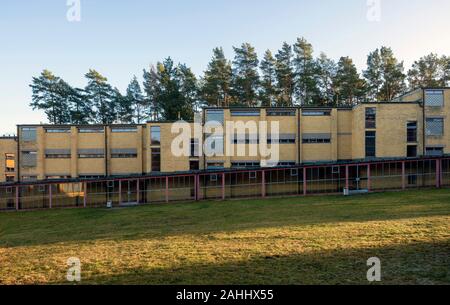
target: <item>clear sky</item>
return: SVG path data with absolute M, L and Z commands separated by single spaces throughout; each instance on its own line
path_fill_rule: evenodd
M 86 84 L 83 75 L 92 67 L 107 77 L 112 85 L 124 90 L 134 74 L 141 78 L 142 69 L 170 55 L 175 61 L 186 63 L 199 75 L 203 72 L 211 56 L 211 50 L 217 46 L 223 46 L 227 56 L 232 59 L 232 46 L 237 46 L 244 42 L 249 42 L 255 46 L 260 55 L 267 49 L 277 52 L 284 40 L 292 44 L 298 37 L 303 36 L 313 44 L 317 55 L 322 51 L 334 59 L 344 56 L 351 56 L 360 70 L 364 68 L 367 54 L 381 45 L 391 46 L 396 55 L 404 60 L 407 69 L 415 59 L 431 52 L 450 55 L 450 0 L 379 0 L 381 9 L 379 15 L 375 6 L 369 6 L 367 0 L 128 0 L 81 0 L 81 22 L 69 22 L 67 18 L 67 0 L 0 0 L 0 134 L 14 133 L 16 124 L 46 122 L 43 112 L 30 110 L 31 92 L 29 86 L 31 78 L 47 68 L 73 85 L 82 87 Z M 369 11 L 378 17 L 379 21 L 367 17 Z

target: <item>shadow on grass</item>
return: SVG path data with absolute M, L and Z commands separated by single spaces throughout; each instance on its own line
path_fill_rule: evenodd
M 381 261 L 382 284 L 450 284 L 450 241 L 439 243 L 418 243 L 392 247 L 340 250 L 283 256 L 265 256 L 253 257 L 245 261 L 216 264 L 187 264 L 172 268 L 131 269 L 124 273 L 93 276 L 81 279 L 83 284 L 200 284 L 224 285 L 229 284 L 292 284 L 296 285 L 323 284 L 370 284 L 367 280 L 367 260 L 372 257 L 378 257 Z M 94 266 L 84 266 L 88 270 Z M 95 275 L 95 269 L 90 271 Z
M 247 200 L 220 202 L 205 202 L 146 206 L 132 208 L 108 210 L 104 209 L 84 209 L 43 211 L 0 214 L 0 247 L 9 247 L 41 245 L 63 242 L 75 242 L 99 240 L 128 240 L 148 238 L 161 238 L 183 234 L 202 235 L 218 232 L 230 232 L 271 227 L 318 225 L 328 223 L 376 221 L 450 215 L 450 190 L 398 192 L 351 197 L 331 196 L 258 200 Z

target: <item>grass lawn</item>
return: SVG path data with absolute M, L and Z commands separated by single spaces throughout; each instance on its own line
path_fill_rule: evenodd
M 349 197 L 338 196 L 192 203 L 146 206 L 122 209 L 84 209 L 41 211 L 14 213 L 0 213 L 0 284 L 64 284 L 67 270 L 66 262 L 69 257 L 79 257 L 82 263 L 82 284 L 366 284 L 367 260 L 371 257 L 380 257 L 382 264 L 382 284 L 450 284 L 450 190 L 427 190 Z

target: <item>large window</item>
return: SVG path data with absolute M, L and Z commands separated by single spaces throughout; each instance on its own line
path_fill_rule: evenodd
M 417 122 L 408 122 L 407 125 L 407 142 L 417 142 Z
M 302 116 L 330 116 L 331 114 L 331 110 L 302 110 Z
M 376 108 L 366 108 L 365 111 L 365 116 L 366 128 L 371 129 L 377 128 L 376 127 Z
M 137 158 L 138 152 L 137 154 L 137 149 L 132 148 L 130 149 L 111 149 L 111 158 L 128 159 Z
M 112 133 L 136 133 L 137 131 L 137 127 L 112 127 L 111 130 Z
M 34 127 L 22 127 L 21 130 L 21 137 L 22 141 L 31 142 L 32 142 L 36 141 L 37 129 Z
M 443 90 L 426 90 L 425 93 L 425 104 L 426 106 L 435 107 L 443 107 L 444 103 L 444 94 Z
M 426 155 L 429 156 L 443 156 L 444 152 L 444 148 L 442 147 L 427 147 L 426 150 Z
M 253 168 L 260 167 L 260 162 L 258 161 L 235 161 L 237 162 L 232 162 L 231 165 L 232 168 Z
M 69 128 L 46 128 L 45 131 L 47 133 L 70 133 L 71 129 Z
M 444 119 L 442 118 L 427 118 L 426 121 L 426 135 L 429 136 L 443 136 L 444 132 Z
M 266 111 L 266 115 L 269 116 L 295 116 L 296 114 L 296 110 L 294 109 L 269 109 Z
M 248 117 L 260 116 L 260 110 L 258 109 L 252 109 L 248 110 L 231 110 L 231 116 L 235 116 Z
M 151 129 L 151 145 L 160 145 L 161 141 L 161 130 L 159 126 L 152 126 Z
M 151 163 L 152 171 L 155 172 L 160 172 L 161 170 L 161 152 L 160 148 L 152 148 L 151 151 Z
M 407 156 L 408 158 L 412 158 L 417 157 L 417 145 L 408 145 L 407 148 Z
M 104 128 L 98 127 L 89 127 L 83 128 L 85 127 L 80 127 L 78 130 L 79 133 L 104 133 Z
M 366 131 L 365 140 L 365 144 L 366 156 L 367 158 L 376 157 L 376 132 L 374 131 Z
M 303 134 L 302 138 L 302 142 L 305 144 L 327 144 L 331 143 L 331 134 Z
M 206 113 L 206 122 L 217 122 L 221 124 L 223 124 L 224 118 L 224 114 L 223 110 L 207 110 Z
M 199 140 L 197 139 L 191 139 L 190 148 L 190 157 L 199 157 Z

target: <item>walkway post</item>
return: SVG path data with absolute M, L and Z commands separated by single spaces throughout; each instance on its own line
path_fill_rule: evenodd
M 345 168 L 345 183 L 347 191 L 349 191 L 349 165 L 346 165 Z
M 367 166 L 367 172 L 368 183 L 367 185 L 369 193 L 371 190 L 371 168 L 369 163 Z
M 136 186 L 137 194 L 137 204 L 141 203 L 140 202 L 140 179 L 138 179 L 136 180 L 137 184 L 137 188 Z
M 265 172 L 263 169 L 262 174 L 262 198 L 265 198 L 266 196 L 266 189 L 265 176 Z
M 307 194 L 307 170 L 305 166 L 303 169 L 303 195 L 306 196 Z
M 85 183 L 87 182 L 83 183 L 84 192 L 83 205 L 85 209 L 87 206 L 87 198 L 88 194 L 87 187 L 87 183 Z
M 49 208 L 52 209 L 52 202 L 53 204 L 52 199 L 52 188 L 51 184 L 48 185 L 49 191 Z
M 16 211 L 20 210 L 19 209 L 19 186 L 16 186 L 15 189 L 15 199 Z
M 222 173 L 222 200 L 225 200 L 226 199 L 225 188 L 225 173 Z
M 120 205 L 122 201 L 122 180 L 119 180 L 119 202 L 118 204 Z
M 440 175 L 441 177 L 440 170 L 440 159 L 436 159 L 436 188 L 440 188 L 441 185 L 440 180 Z
M 402 189 L 405 190 L 406 188 L 406 178 L 405 171 L 406 173 L 405 165 L 405 161 L 402 161 Z
M 166 176 L 165 187 L 165 198 L 167 204 L 169 201 L 169 178 L 170 177 Z

